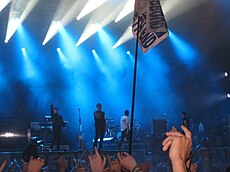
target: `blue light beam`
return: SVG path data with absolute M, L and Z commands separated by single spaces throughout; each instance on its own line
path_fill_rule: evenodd
M 92 53 L 95 59 L 100 71 L 108 78 L 109 78 L 108 73 L 108 71 L 105 67 L 105 66 L 102 61 L 100 57 L 96 51 L 96 49 L 95 51 L 93 48 Z
M 66 57 L 63 53 L 61 49 L 59 48 L 57 48 L 57 50 L 60 60 L 64 66 L 66 68 L 70 68 L 69 63 Z
M 38 77 L 38 73 L 35 66 L 33 61 L 35 57 L 37 52 L 38 52 L 38 48 L 36 48 L 34 42 L 31 38 L 26 30 L 23 26 L 24 25 L 20 25 L 20 26 L 17 31 L 17 48 L 20 48 L 21 50 L 22 56 L 24 60 L 24 66 L 23 73 L 22 77 L 27 79 L 29 78 L 33 78 Z
M 74 65 L 75 63 L 77 64 L 82 63 L 81 58 L 81 57 L 85 57 L 84 56 L 80 48 L 75 46 L 75 42 L 72 38 L 74 37 L 70 35 L 65 28 L 61 25 L 59 29 L 60 41 L 59 40 L 61 47 L 62 51 L 65 55 L 66 56 L 66 60 L 68 60 L 70 64 Z
M 114 41 L 113 42 L 113 37 L 108 34 L 102 27 L 98 32 L 99 37 L 101 42 L 103 46 L 101 46 L 102 50 L 99 52 L 106 52 L 102 55 L 106 57 L 103 60 L 107 65 L 111 72 L 113 72 L 112 69 L 114 69 L 114 72 L 117 72 L 117 70 L 123 70 L 125 64 L 123 60 L 125 59 L 126 54 L 124 50 L 120 49 L 113 49 Z M 123 57 L 125 58 L 122 58 Z
M 24 64 L 25 62 L 24 67 L 24 72 L 23 72 L 25 77 L 28 78 L 32 78 L 36 77 L 36 71 L 32 63 L 31 62 L 26 49 L 24 48 L 21 49 L 21 50 L 23 58 L 24 58 Z
M 180 60 L 189 67 L 192 67 L 195 63 L 197 61 L 195 61 L 197 57 L 197 53 L 194 49 L 193 47 L 192 47 L 186 42 L 180 38 L 174 33 L 171 31 L 169 31 L 169 37 L 172 43 L 172 45 L 173 45 Z

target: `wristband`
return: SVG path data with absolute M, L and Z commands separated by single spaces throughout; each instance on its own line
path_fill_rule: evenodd
M 132 172 L 142 172 L 142 171 L 138 165 L 136 165 L 132 170 Z

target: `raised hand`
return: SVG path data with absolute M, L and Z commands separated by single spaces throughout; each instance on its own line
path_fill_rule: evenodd
M 189 159 L 190 154 L 192 149 L 192 137 L 191 133 L 186 127 L 182 126 L 181 127 L 185 134 L 186 135 L 184 135 L 179 132 L 174 131 L 170 132 L 166 132 L 167 137 L 162 143 L 163 147 L 163 151 L 165 151 L 169 149 L 169 156 L 172 162 L 173 167 L 173 171 L 184 171 L 186 170 L 185 164 L 187 159 Z M 177 169 L 174 169 L 175 168 Z M 180 167 L 180 170 L 179 169 Z
M 102 171 L 105 167 L 106 162 L 106 158 L 104 155 L 102 159 L 96 147 L 95 148 L 95 154 L 91 155 L 88 157 L 90 164 L 90 165 L 92 172 L 98 172 Z
M 40 172 L 44 164 L 44 160 L 38 157 L 36 160 L 36 158 L 34 159 L 32 155 L 30 158 L 30 160 L 28 164 L 28 172 Z
M 0 167 L 0 172 L 2 172 L 5 167 L 7 162 L 5 160 Z
M 137 166 L 137 162 L 136 161 L 132 156 L 125 152 L 122 154 L 123 153 L 118 153 L 118 155 L 117 155 L 120 162 L 122 166 L 123 167 L 128 170 L 130 171 L 134 171 L 132 170 Z
M 111 160 L 109 156 L 108 159 L 110 166 L 110 170 L 113 172 L 121 172 L 121 165 L 120 161 L 116 160 Z

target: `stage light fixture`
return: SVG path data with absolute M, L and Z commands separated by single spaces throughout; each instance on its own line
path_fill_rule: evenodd
M 18 133 L 8 132 L 4 132 L 6 133 L 0 133 L 0 137 L 11 138 L 15 137 L 14 138 L 16 137 L 19 138 L 19 137 L 21 138 L 25 137 L 25 135 Z
M 25 48 L 21 48 L 21 51 L 24 52 L 27 50 Z
M 62 50 L 59 48 L 56 49 L 58 52 Z
M 128 54 L 126 55 L 130 55 L 130 51 L 125 52 Z
M 227 96 L 227 98 L 230 98 L 230 93 L 228 93 Z
M 228 77 L 229 76 L 228 72 L 226 72 L 224 73 L 225 77 Z
M 10 132 L 6 132 L 6 133 L 1 134 L 1 137 L 5 137 L 9 138 L 10 137 L 14 137 L 15 135 L 15 134 Z
M 104 136 L 103 141 L 110 141 L 114 139 L 113 137 L 105 137 Z M 100 142 L 100 139 L 98 139 L 98 142 Z M 94 142 L 94 138 L 93 141 L 91 142 Z

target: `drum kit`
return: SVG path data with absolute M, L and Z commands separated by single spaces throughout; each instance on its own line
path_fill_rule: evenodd
M 105 137 L 113 137 L 115 139 L 120 139 L 121 137 L 120 125 L 116 125 L 113 118 L 106 118 L 106 126 Z M 136 140 L 137 139 L 140 131 L 140 125 L 138 121 L 136 120 L 134 120 L 133 129 L 133 136 Z
M 114 119 L 112 118 L 106 118 L 106 126 L 105 137 L 111 137 L 115 138 L 116 136 L 116 134 L 119 130 L 120 129 L 119 126 L 114 124 Z

